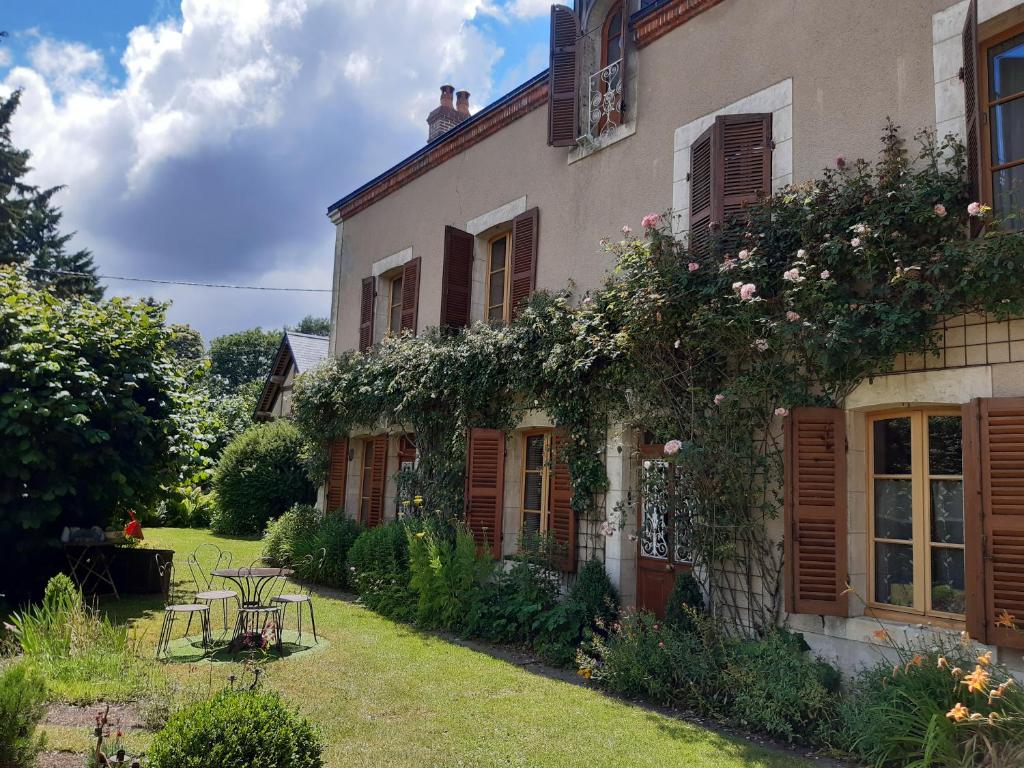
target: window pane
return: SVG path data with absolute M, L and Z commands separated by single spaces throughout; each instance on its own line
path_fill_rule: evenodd
M 527 473 L 524 479 L 523 502 L 523 508 L 526 510 L 541 510 L 542 494 L 542 475 L 539 473 Z
M 539 470 L 543 468 L 544 464 L 544 435 L 530 435 L 526 441 L 526 450 L 525 465 L 527 470 Z
M 389 323 L 389 329 L 396 332 L 400 330 L 401 322 L 402 292 L 402 278 L 397 278 L 392 281 L 391 292 L 391 303 Z
M 875 543 L 875 601 L 892 605 L 913 607 L 913 549 L 911 545 Z
M 540 528 L 541 516 L 539 512 L 526 512 L 523 516 L 523 526 L 522 533 L 527 549 L 536 544 L 536 537 L 540 532 Z M 529 541 L 532 537 L 533 541 Z
M 874 538 L 906 540 L 913 540 L 912 502 L 912 480 L 875 480 L 874 486 Z
M 873 463 L 875 474 L 911 474 L 911 453 L 910 418 L 894 418 L 875 421 L 873 425 L 874 450 Z
M 492 309 L 496 307 L 500 310 L 504 302 L 505 270 L 501 270 L 490 274 L 488 300 Z
M 928 416 L 929 463 L 928 474 L 933 475 L 962 475 L 962 440 L 961 417 L 957 416 Z
M 931 590 L 932 610 L 961 614 L 965 613 L 964 570 L 964 551 L 959 549 L 933 548 L 931 555 L 932 582 Z
M 964 544 L 963 489 L 962 480 L 932 480 L 930 484 L 931 500 L 931 536 L 933 542 Z
M 993 165 L 997 165 L 1015 161 L 1024 158 L 1024 97 L 994 107 L 990 110 L 991 136 L 991 153 Z
M 1024 229 L 1024 217 L 1020 214 L 1024 208 L 1024 165 L 1019 165 L 993 173 L 993 187 L 995 216 L 1000 219 L 1011 219 L 1004 224 L 1005 227 L 1016 230 Z
M 492 242 L 491 247 L 491 256 L 490 271 L 500 270 L 505 267 L 507 238 L 503 237 Z
M 990 77 L 989 92 L 990 100 L 995 100 L 1024 91 L 1024 35 L 1020 35 L 989 49 L 989 65 Z

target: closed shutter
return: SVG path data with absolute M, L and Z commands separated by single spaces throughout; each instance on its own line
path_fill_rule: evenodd
M 363 279 L 361 289 L 360 312 L 359 351 L 366 351 L 373 345 L 373 321 L 375 294 L 375 278 L 371 276 Z
M 564 454 L 570 438 L 562 433 L 556 432 L 552 440 L 553 456 L 550 497 L 550 515 L 549 528 L 557 550 L 556 564 L 563 571 L 571 572 L 576 570 L 577 536 L 576 514 L 572 506 L 572 490 L 569 468 Z
M 465 521 L 480 550 L 488 550 L 495 559 L 501 559 L 502 528 L 504 485 L 505 437 L 501 430 L 474 428 L 469 431 L 467 450 L 467 460 L 465 506 Z
M 772 121 L 771 114 L 722 115 L 715 120 L 718 133 L 718 150 L 716 160 L 715 178 L 721 214 L 715 218 L 716 223 L 724 223 L 741 213 L 746 206 L 756 202 L 768 194 L 771 183 L 771 133 Z
M 366 523 L 368 527 L 375 527 L 383 522 L 384 499 L 385 491 L 388 445 L 389 440 L 388 435 L 384 434 L 373 437 L 373 449 L 371 471 L 371 483 L 369 508 Z
M 981 106 L 982 97 L 979 82 L 979 69 L 977 60 L 978 48 L 978 21 L 977 0 L 971 0 L 968 7 L 967 16 L 962 34 L 963 64 L 961 76 L 964 85 L 965 99 L 967 174 L 970 200 L 977 201 L 981 199 L 983 163 L 981 132 L 984 121 Z M 970 221 L 970 235 L 975 236 L 980 232 L 981 226 L 979 219 L 972 217 Z
M 964 471 L 965 499 L 965 580 L 968 630 L 979 640 L 1003 647 L 1024 649 L 1024 398 L 975 399 L 965 410 Z M 1017 627 L 996 626 L 1010 618 Z
M 400 329 L 404 331 L 408 330 L 414 333 L 417 331 L 417 324 L 420 266 L 421 262 L 420 257 L 415 257 L 404 265 L 402 274 L 401 323 Z
M 714 125 L 697 139 L 691 147 L 690 196 L 690 249 L 694 256 L 705 256 L 709 253 L 713 212 L 712 177 L 712 160 Z
M 786 421 L 785 440 L 785 518 L 784 522 L 786 610 L 791 613 L 823 614 L 837 616 L 848 616 L 848 600 L 845 593 L 847 577 L 847 523 L 845 427 L 844 412 L 837 408 L 795 408 Z
M 514 218 L 513 222 L 511 254 L 512 269 L 510 291 L 510 302 L 512 318 L 518 315 L 523 305 L 535 289 L 539 231 L 539 210 L 535 207 Z
M 329 445 L 329 462 L 326 487 L 326 511 L 331 513 L 344 507 L 346 490 L 348 459 L 348 438 L 332 441 Z
M 451 226 L 445 227 L 440 326 L 450 328 L 467 328 L 470 321 L 470 310 L 474 241 L 474 237 L 468 233 Z
M 573 146 L 576 140 L 578 117 L 577 85 L 578 81 L 578 64 L 576 42 L 579 37 L 579 28 L 574 11 L 563 5 L 551 5 L 550 39 L 549 86 L 548 100 L 549 116 L 548 144 L 552 146 Z

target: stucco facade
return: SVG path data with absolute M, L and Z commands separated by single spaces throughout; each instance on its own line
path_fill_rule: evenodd
M 572 284 L 579 293 L 598 286 L 611 264 L 599 245 L 601 238 L 616 238 L 625 223 L 636 229 L 647 212 L 669 212 L 681 236 L 689 229 L 689 146 L 718 114 L 770 113 L 772 126 L 771 188 L 815 177 L 839 157 L 874 159 L 887 117 L 900 125 L 908 138 L 924 128 L 963 135 L 965 107 L 959 72 L 963 59 L 960 41 L 968 0 L 721 0 L 643 47 L 628 42 L 624 124 L 599 140 L 571 148 L 547 146 L 548 110 L 535 108 L 348 216 L 332 206 L 336 237 L 331 349 L 334 355 L 359 345 L 361 280 L 378 277 L 374 339 L 387 332 L 386 279 L 411 258 L 421 258 L 418 306 L 418 329 L 437 325 L 441 314 L 443 229 L 449 224 L 476 237 L 471 319 L 484 320 L 485 251 L 492 235 L 506 231 L 516 214 L 539 209 L 536 287 L 556 290 Z M 986 317 L 950 318 L 941 356 L 900 359 L 893 373 L 862 384 L 847 401 L 849 578 L 862 595 L 868 590 L 866 414 L 904 406 L 963 405 L 976 397 L 1024 396 L 1024 320 L 998 323 Z M 850 669 L 878 650 L 871 634 L 879 625 L 851 604 L 850 619 L 796 614 L 783 619 L 803 633 L 816 651 Z M 606 537 L 593 530 L 580 529 L 581 556 L 600 556 L 628 605 L 636 598 L 636 519 L 626 519 L 625 527 Z M 636 429 L 615 424 L 608 433 L 605 455 L 610 488 L 603 501 L 608 511 L 629 504 L 638 466 Z M 530 414 L 506 441 L 504 554 L 514 552 L 520 517 L 523 430 L 551 425 L 543 414 Z M 978 0 L 980 37 L 1024 24 L 1024 0 Z M 345 509 L 358 509 L 361 479 L 360 436 L 352 436 Z M 397 429 L 388 454 L 385 517 L 393 516 L 396 505 L 393 475 L 398 469 Z M 887 623 L 895 631 L 915 631 L 929 619 L 911 617 Z M 1021 652 L 999 649 L 999 659 L 1024 670 Z M 595 2 L 590 18 L 602 18 L 610 3 Z M 781 520 L 771 534 L 782 539 Z M 939 623 L 958 631 L 956 621 Z

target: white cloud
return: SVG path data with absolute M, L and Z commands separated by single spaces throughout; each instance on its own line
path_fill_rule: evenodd
M 492 73 L 503 51 L 474 20 L 492 10 L 486 0 L 181 0 L 180 19 L 137 27 L 130 33 L 121 60 L 125 72 L 118 83 L 104 71 L 103 56 L 80 43 L 38 38 L 25 65 L 12 68 L 0 84 L 0 92 L 23 88 L 22 105 L 12 127 L 16 144 L 32 149 L 35 183 L 69 185 L 61 197 L 67 227 L 80 232 L 74 244 L 92 248 L 103 272 L 189 279 L 296 282 L 328 280 L 332 258 L 332 230 L 324 215 L 327 205 L 426 141 L 425 116 L 436 103 L 438 86 L 447 81 L 472 92 L 475 106 L 496 96 Z M 244 326 L 255 312 L 281 313 L 291 305 L 294 317 L 267 316 L 264 326 L 301 318 L 310 297 L 241 295 L 224 302 L 211 302 L 209 295 L 171 291 L 177 297 L 174 318 L 198 323 L 206 333 Z M 514 0 L 509 10 L 515 17 L 537 12 L 534 0 Z M 125 292 L 124 284 L 112 284 L 113 292 Z
M 552 2 L 552 0 L 512 0 L 507 7 L 512 16 L 523 19 L 549 15 Z

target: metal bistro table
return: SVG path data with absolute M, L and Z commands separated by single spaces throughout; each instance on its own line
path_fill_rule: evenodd
M 232 582 L 238 587 L 239 609 L 232 640 L 233 643 L 241 638 L 256 632 L 262 633 L 268 620 L 274 618 L 275 624 L 276 644 L 279 652 L 283 650 L 283 632 L 280 607 L 272 605 L 264 598 L 268 591 L 273 593 L 273 583 L 279 579 L 293 576 L 294 570 L 289 568 L 259 567 L 242 567 L 212 570 L 212 575 Z

